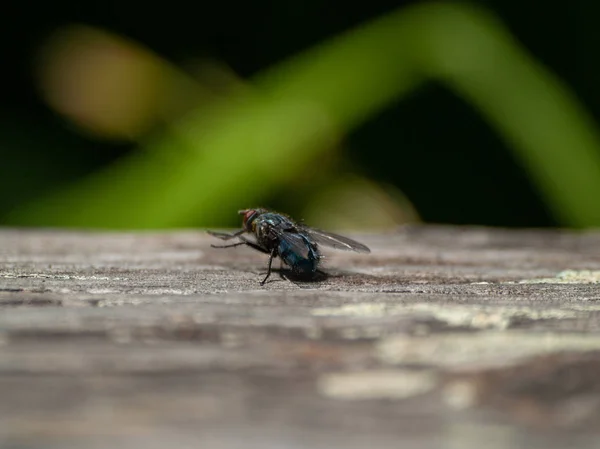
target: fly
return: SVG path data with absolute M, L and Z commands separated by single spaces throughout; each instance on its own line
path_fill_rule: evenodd
M 240 241 L 227 245 L 210 245 L 216 248 L 226 248 L 246 245 L 254 249 L 269 255 L 267 275 L 260 284 L 264 285 L 271 273 L 272 260 L 278 256 L 296 275 L 305 276 L 314 276 L 322 257 L 318 245 L 329 246 L 338 249 L 370 254 L 370 248 L 358 242 L 343 236 L 313 228 L 296 222 L 286 215 L 260 208 L 252 209 L 241 210 L 237 213 L 243 216 L 243 228 L 231 234 L 208 231 L 212 235 L 223 240 L 239 239 Z M 245 234 L 253 235 L 256 241 L 252 241 Z

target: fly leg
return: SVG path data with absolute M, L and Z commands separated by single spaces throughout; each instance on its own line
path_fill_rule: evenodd
M 242 234 L 246 232 L 245 228 L 230 234 L 229 233 L 225 233 L 212 231 L 207 231 L 207 233 L 222 240 L 229 240 L 233 238 L 241 236 Z
M 242 243 L 256 250 L 266 254 L 271 254 L 271 251 L 266 250 L 266 249 L 259 245 L 251 241 L 250 241 L 243 237 L 239 237 L 242 241 Z
M 268 272 L 266 276 L 260 284 L 260 285 L 264 285 L 271 273 L 271 267 L 273 258 L 277 256 L 277 249 L 275 248 L 271 251 L 270 251 L 255 243 L 242 236 L 245 230 L 241 230 L 232 234 L 220 233 L 209 231 L 209 235 L 210 234 L 223 240 L 229 240 L 236 237 L 242 241 L 227 245 L 211 245 L 211 247 L 216 248 L 228 248 L 246 245 L 256 250 L 266 254 L 270 255 L 268 267 Z
M 277 255 L 277 252 L 275 248 L 271 251 L 268 266 L 268 271 L 266 276 L 260 284 L 260 285 L 264 285 L 271 273 L 271 269 L 272 263 L 273 258 Z
M 227 245 L 215 245 L 211 244 L 211 247 L 216 248 L 226 248 L 235 247 L 243 245 L 246 245 L 254 249 L 267 254 L 270 254 L 270 251 L 267 250 L 253 242 L 248 240 L 244 236 L 236 236 L 242 241 Z M 224 238 L 224 240 L 228 240 L 230 238 Z M 229 236 L 229 233 L 224 235 Z
M 211 247 L 216 248 L 228 248 L 235 247 L 243 245 L 245 245 L 248 243 L 241 241 L 243 242 L 238 242 L 233 244 L 225 245 L 215 245 L 211 244 Z
M 268 266 L 268 270 L 267 274 L 263 280 L 259 285 L 264 285 L 271 273 L 272 269 L 272 262 L 273 258 L 277 256 L 277 250 L 275 247 L 273 250 L 269 251 L 253 242 L 250 241 L 243 237 L 239 237 L 244 241 L 240 243 L 244 243 L 250 247 L 259 251 L 270 255 L 269 260 Z

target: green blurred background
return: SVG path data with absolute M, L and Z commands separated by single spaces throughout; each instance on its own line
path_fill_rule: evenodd
M 234 2 L 79 2 L 60 0 L 51 3 L 15 2 L 4 6 L 0 29 L 3 60 L 2 101 L 0 108 L 0 224 L 8 226 L 55 226 L 124 229 L 239 226 L 238 209 L 261 205 L 274 208 L 318 226 L 336 229 L 389 229 L 406 222 L 586 228 L 600 226 L 600 140 L 597 121 L 600 110 L 600 65 L 595 58 L 600 41 L 600 4 L 581 0 L 561 4 L 491 0 L 467 3 L 374 0 L 367 2 L 276 1 Z

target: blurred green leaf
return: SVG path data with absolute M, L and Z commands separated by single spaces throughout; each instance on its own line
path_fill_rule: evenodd
M 439 80 L 477 108 L 508 144 L 531 175 L 550 207 L 569 226 L 600 226 L 600 210 L 595 207 L 595 199 L 600 193 L 600 139 L 595 125 L 568 89 L 521 48 L 499 22 L 486 12 L 466 5 L 432 3 L 399 10 L 310 50 L 255 77 L 252 90 L 234 94 L 208 110 L 202 110 L 172 124 L 164 135 L 145 144 L 138 153 L 64 190 L 55 192 L 18 210 L 8 218 L 11 224 L 124 228 L 155 228 L 213 224 L 236 209 L 253 205 L 295 173 L 310 169 L 351 129 L 415 89 L 426 79 Z M 423 171 L 423 188 L 427 188 L 427 168 L 417 167 Z M 432 120 L 444 120 L 432 111 Z

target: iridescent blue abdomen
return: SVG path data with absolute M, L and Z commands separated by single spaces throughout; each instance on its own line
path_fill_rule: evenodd
M 281 259 L 295 272 L 299 274 L 314 274 L 317 269 L 320 257 L 315 245 L 305 236 L 301 234 L 296 234 L 297 238 L 302 240 L 304 246 L 303 251 L 298 251 L 298 243 L 293 244 L 285 239 L 280 240 L 278 248 L 278 252 Z
M 316 272 L 320 257 L 316 243 L 305 233 L 298 229 L 297 225 L 288 218 L 280 214 L 270 213 L 263 213 L 252 222 L 253 229 L 259 244 L 264 248 L 268 250 L 275 248 L 277 249 L 277 254 L 285 264 L 287 264 L 295 273 L 308 275 Z

